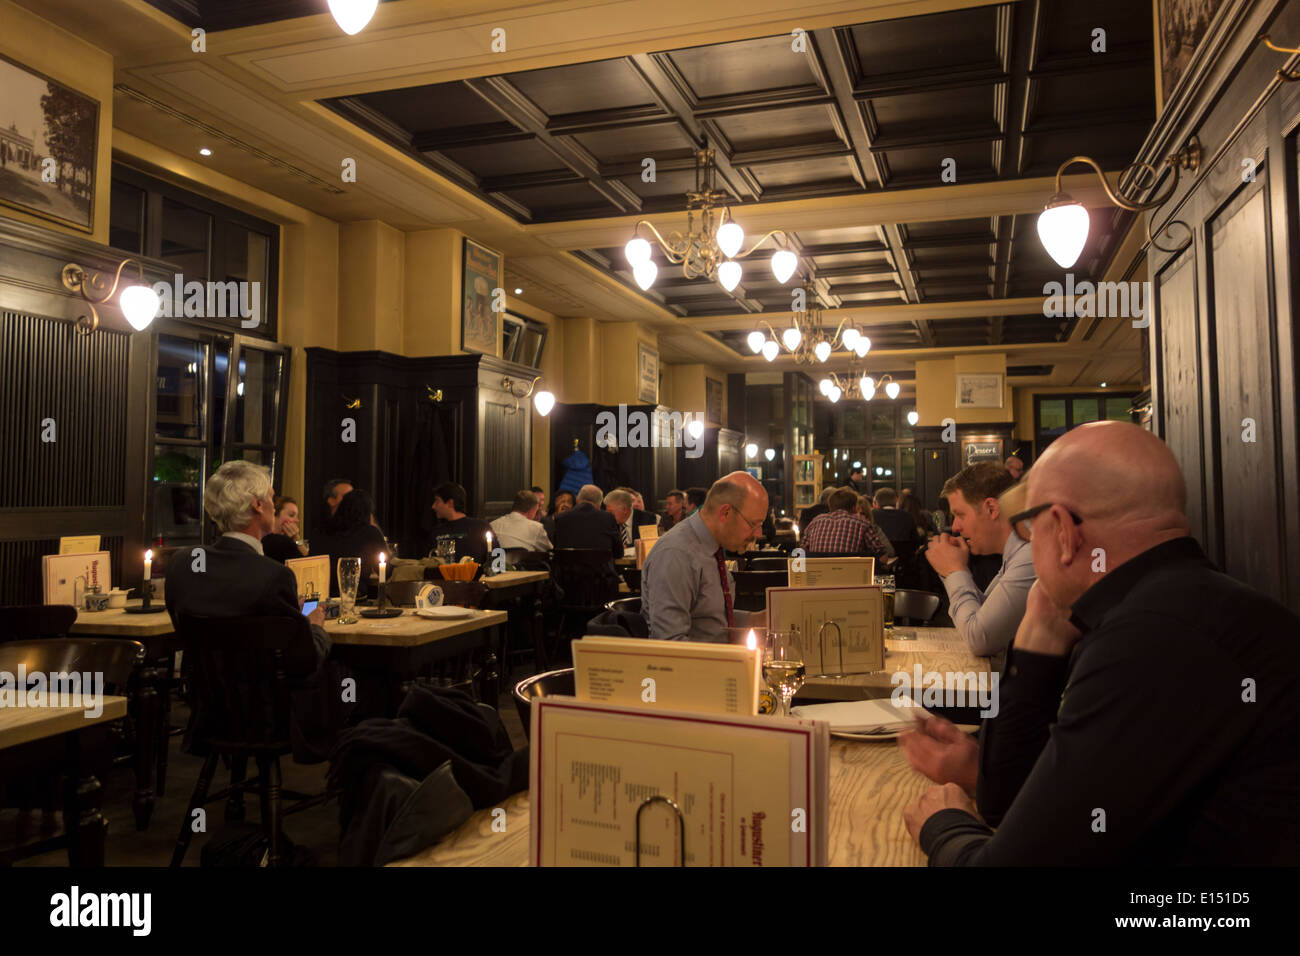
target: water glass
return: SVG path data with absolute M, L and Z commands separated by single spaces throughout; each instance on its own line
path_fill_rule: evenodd
M 781 699 L 781 715 L 791 716 L 791 700 L 804 683 L 806 672 L 803 649 L 798 629 L 788 631 L 769 631 L 763 645 L 762 673 L 766 682 Z
M 341 598 L 339 624 L 353 624 L 358 622 L 359 618 L 356 612 L 355 603 L 360 579 L 361 565 L 361 558 L 339 558 L 337 565 L 337 575 L 340 598 Z

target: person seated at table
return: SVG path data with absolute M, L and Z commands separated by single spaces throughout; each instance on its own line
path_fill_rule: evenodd
M 949 616 L 974 655 L 999 657 L 1009 645 L 1024 613 L 1025 599 L 1035 578 L 1031 548 L 1014 532 L 1008 519 L 1010 513 L 1002 508 L 998 498 L 1014 484 L 1006 469 L 994 462 L 975 462 L 948 480 L 942 490 L 953 513 L 953 535 L 945 534 L 930 542 L 925 551 L 927 561 L 941 579 L 949 598 Z M 1003 565 L 986 588 L 980 590 L 969 569 L 971 554 L 1001 554 Z
M 917 541 L 918 536 L 912 516 L 897 508 L 898 496 L 893 488 L 880 488 L 875 492 L 874 501 L 873 517 L 876 525 L 886 537 L 896 544 Z
M 547 496 L 545 491 L 538 486 L 533 486 L 530 490 L 538 496 L 538 508 L 535 515 L 534 520 L 540 523 L 549 539 L 553 535 L 554 529 L 553 522 L 547 512 Z
M 708 490 L 700 487 L 691 487 L 686 490 L 687 509 L 684 516 L 688 518 L 698 512 L 702 507 L 707 497 Z
M 304 556 L 304 552 L 295 541 L 300 535 L 298 506 L 295 499 L 285 496 L 275 496 L 274 501 L 275 512 L 274 517 L 275 528 L 273 532 L 263 537 L 262 541 L 263 551 L 265 555 L 283 563 L 287 560 Z
M 1005 459 L 1004 466 L 1014 480 L 1019 481 L 1024 473 L 1024 461 L 1016 455 L 1012 455 Z
M 881 548 L 883 548 L 885 557 L 895 557 L 895 551 L 891 542 L 875 524 L 874 517 L 874 505 L 873 498 L 869 495 L 858 495 L 858 513 L 873 527 L 875 538 Z
M 808 526 L 801 529 L 800 547 L 807 553 L 864 556 L 884 558 L 887 552 L 878 530 L 858 512 L 859 496 L 851 487 L 834 489 L 828 501 L 829 511 L 814 518 Z
M 1300 618 L 1277 602 L 1217 570 L 1188 531 L 1185 484 L 1174 455 L 1155 435 L 1129 423 L 1110 421 L 1085 424 L 1054 440 L 1028 473 L 1028 508 L 1013 518 L 1026 524 L 1038 577 L 1010 652 L 994 740 L 981 755 L 981 773 L 1012 797 L 995 833 L 977 818 L 974 804 L 956 782 L 928 789 L 904 811 L 907 828 L 935 865 L 1219 865 L 1300 864 Z
M 488 549 L 487 534 L 492 530 L 486 520 L 466 515 L 466 492 L 462 486 L 453 482 L 445 482 L 434 488 L 432 509 L 439 520 L 431 531 L 436 543 L 430 557 L 437 555 L 437 541 L 448 540 L 454 542 L 456 560 L 472 559 L 481 566 L 488 561 Z
M 801 533 L 819 516 L 829 512 L 829 502 L 832 495 L 837 489 L 835 485 L 827 485 L 822 491 L 817 504 L 809 506 L 801 510 L 798 517 L 798 524 Z
M 709 490 L 702 508 L 663 538 L 651 549 L 642 569 L 642 615 L 646 618 L 651 639 L 701 641 L 727 643 L 730 639 L 727 627 L 765 626 L 766 612 L 749 613 L 733 609 L 734 586 L 732 576 L 725 566 L 725 551 L 742 552 L 758 538 L 768 507 L 768 495 L 761 484 L 746 472 L 736 471 L 718 480 Z
M 373 574 L 377 585 L 378 556 L 383 552 L 387 556 L 388 545 L 382 532 L 374 523 L 374 500 L 364 489 L 353 489 L 342 499 L 327 532 L 313 534 L 310 551 L 313 556 L 328 555 L 330 562 L 330 588 L 332 594 L 338 594 L 337 564 L 340 558 L 361 558 L 361 572 L 357 596 L 360 600 L 372 593 L 371 579 Z
M 620 539 L 624 548 L 631 548 L 640 535 L 639 528 L 645 525 L 652 525 L 654 521 L 653 516 L 635 509 L 635 500 L 633 494 L 625 489 L 619 488 L 605 495 L 603 501 L 605 510 L 613 515 L 619 527 Z
M 623 488 L 632 495 L 633 500 L 634 518 L 644 515 L 644 519 L 635 522 L 638 527 L 645 524 L 654 524 L 657 528 L 659 524 L 659 515 L 646 509 L 643 497 L 640 492 L 630 488 Z
M 537 494 L 530 490 L 521 490 L 516 494 L 511 512 L 491 522 L 490 526 L 496 538 L 496 544 L 503 549 L 520 548 L 529 552 L 550 552 L 552 545 L 544 529 L 537 519 L 540 506 Z
M 600 509 L 604 498 L 598 486 L 589 484 L 582 486 L 578 493 L 576 507 L 555 516 L 556 532 L 554 543 L 556 549 L 566 549 L 570 548 L 606 551 L 610 554 L 610 560 L 602 569 L 602 576 L 609 587 L 617 590 L 619 578 L 613 562 L 623 557 L 624 551 L 619 524 L 613 513 Z
M 327 517 L 326 524 L 334 515 L 343 497 L 353 489 L 353 485 L 349 478 L 336 478 L 325 482 L 323 495 L 324 503 L 327 510 Z
M 909 491 L 905 491 L 899 495 L 898 508 L 911 516 L 923 541 L 933 532 L 933 521 L 929 512 L 923 508 L 918 498 Z
M 660 529 L 663 534 L 684 519 L 685 495 L 680 489 L 674 489 L 668 492 L 665 503 L 666 510 L 660 521 Z
M 295 575 L 290 569 L 262 554 L 262 541 L 274 526 L 274 503 L 270 472 L 264 467 L 239 459 L 223 463 L 206 482 L 203 508 L 222 535 L 213 545 L 203 548 L 201 564 L 190 547 L 175 551 L 166 571 L 165 602 L 174 627 L 179 630 L 184 617 L 232 618 L 258 616 L 301 618 Z M 307 616 L 311 632 L 285 653 L 284 662 L 287 674 L 294 679 L 292 739 L 295 761 L 317 762 L 326 759 L 341 722 L 339 681 L 341 672 L 328 661 L 332 643 L 323 628 L 324 610 L 319 606 Z M 204 714 L 193 713 L 184 746 L 188 752 L 194 730 L 203 728 Z M 334 721 L 321 718 L 322 713 L 334 714 Z

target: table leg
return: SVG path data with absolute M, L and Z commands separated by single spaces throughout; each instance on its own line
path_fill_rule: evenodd
M 67 779 L 64 803 L 64 821 L 69 864 L 78 867 L 103 867 L 105 862 L 105 842 L 108 824 L 101 812 L 102 788 L 95 775 L 81 776 L 82 743 L 80 733 L 73 732 L 66 735 Z
M 498 658 L 493 647 L 500 647 L 503 639 L 503 627 L 499 625 L 494 625 L 486 643 L 487 653 L 481 673 L 478 689 L 480 700 L 491 704 L 495 707 L 498 700 L 500 691 L 499 687 L 500 681 L 497 664 Z
M 161 737 L 160 719 L 161 715 L 156 687 L 156 671 L 148 662 L 135 671 L 135 716 L 137 738 L 136 775 L 137 788 L 133 798 L 133 807 L 137 830 L 145 830 L 148 826 L 155 803 L 155 796 L 152 777 L 156 759 L 156 746 Z
M 545 625 L 542 604 L 538 592 L 534 591 L 530 598 L 531 603 L 533 640 L 535 655 L 535 665 L 540 671 L 544 662 L 544 655 Z
M 165 792 L 171 730 L 170 722 L 171 708 L 171 689 L 175 672 L 175 653 L 170 653 L 166 659 L 166 671 L 160 674 L 157 685 L 160 696 L 160 733 L 156 768 L 157 794 L 159 798 L 165 796 Z

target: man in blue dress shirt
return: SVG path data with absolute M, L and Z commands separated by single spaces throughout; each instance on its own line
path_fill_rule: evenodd
M 718 480 L 709 491 L 702 507 L 661 537 L 646 558 L 642 573 L 642 612 L 647 620 L 651 639 L 729 642 L 728 627 L 765 625 L 766 612 L 752 614 L 734 609 L 732 575 L 725 569 L 725 550 L 739 552 L 760 535 L 768 507 L 768 496 L 760 483 L 746 472 L 736 471 Z

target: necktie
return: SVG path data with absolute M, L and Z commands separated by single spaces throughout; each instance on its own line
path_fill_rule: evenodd
M 623 543 L 625 549 L 631 546 L 631 534 L 628 525 L 625 524 L 621 526 Z
M 728 627 L 735 627 L 732 596 L 729 589 L 723 549 L 719 547 L 715 553 L 725 605 Z

